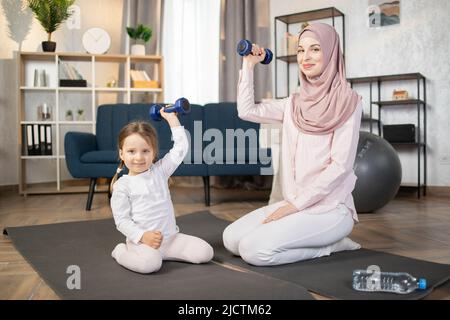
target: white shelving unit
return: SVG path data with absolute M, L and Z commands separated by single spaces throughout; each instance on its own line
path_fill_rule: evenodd
M 32 194 L 88 192 L 88 184 L 84 185 L 66 183 L 62 179 L 62 171 L 66 169 L 63 145 L 65 129 L 76 127 L 83 131 L 95 134 L 96 126 L 96 112 L 102 95 L 115 95 L 114 99 L 106 103 L 133 103 L 136 96 L 144 95 L 148 102 L 164 102 L 163 60 L 162 56 L 98 55 L 62 52 L 58 53 L 18 52 L 17 57 L 19 74 L 18 81 L 18 108 L 19 120 L 18 131 L 19 143 L 18 148 L 19 174 L 19 193 L 23 195 Z M 52 155 L 27 155 L 23 153 L 23 149 L 22 125 L 39 124 L 52 125 Z M 87 87 L 60 87 L 59 83 L 61 71 L 60 61 L 80 65 L 80 72 L 87 81 Z M 135 64 L 150 66 L 153 65 L 153 79 L 159 83 L 159 88 L 132 88 L 132 83 L 130 77 L 130 71 Z M 64 99 L 64 95 L 72 95 L 89 102 L 85 106 L 85 115 L 87 119 L 76 121 L 68 121 L 65 117 L 65 111 L 70 103 L 74 103 L 74 99 Z M 55 174 L 49 183 L 34 183 L 27 178 L 27 171 L 33 170 L 31 162 L 36 166 L 36 161 L 40 171 L 51 172 Z M 52 119 L 47 121 L 40 121 L 37 117 L 37 107 L 44 102 L 51 106 Z M 36 69 L 45 70 L 48 76 L 46 87 L 34 87 L 34 73 Z M 118 85 L 117 87 L 106 87 L 105 74 L 104 68 L 109 73 L 115 73 Z

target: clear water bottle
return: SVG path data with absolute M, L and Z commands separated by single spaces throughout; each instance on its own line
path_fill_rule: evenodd
M 358 291 L 375 292 L 386 292 L 402 294 L 410 293 L 416 290 L 426 290 L 426 279 L 421 278 L 417 279 L 409 274 L 402 272 L 381 272 L 375 268 L 373 269 L 369 268 L 366 270 L 353 270 L 353 288 Z

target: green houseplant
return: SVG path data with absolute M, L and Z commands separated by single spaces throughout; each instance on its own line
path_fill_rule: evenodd
M 71 110 L 67 110 L 66 113 L 66 118 L 65 116 L 66 121 L 73 121 L 73 111 Z
M 136 55 L 145 55 L 145 46 L 144 44 L 150 40 L 152 35 L 152 29 L 149 27 L 142 24 L 139 24 L 136 28 L 128 27 L 126 29 L 129 36 L 137 42 L 131 46 L 131 54 Z
M 53 32 L 57 30 L 61 23 L 70 17 L 71 14 L 68 10 L 71 5 L 76 1 L 74 0 L 27 0 L 28 6 L 32 11 L 36 18 L 40 23 L 43 28 L 47 33 L 48 37 L 47 41 L 43 41 L 42 44 L 43 51 L 54 52 L 56 48 L 56 43 L 51 40 L 51 36 Z
M 77 110 L 77 121 L 83 121 L 85 120 L 84 116 L 84 112 L 85 110 L 80 108 L 78 109 Z

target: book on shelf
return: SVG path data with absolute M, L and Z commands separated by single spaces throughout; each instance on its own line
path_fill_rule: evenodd
M 159 88 L 159 86 L 158 82 L 151 79 L 145 70 L 135 70 L 131 69 L 130 71 L 130 75 L 132 82 L 132 87 L 135 88 Z
M 59 86 L 62 87 L 87 87 L 87 81 L 83 79 L 60 79 L 59 82 Z
M 59 58 L 60 70 L 60 75 L 59 86 L 62 87 L 87 87 L 87 82 L 74 66 L 65 62 L 60 59 Z
M 27 124 L 22 126 L 22 154 L 30 156 L 47 155 L 52 155 L 52 128 L 50 124 Z

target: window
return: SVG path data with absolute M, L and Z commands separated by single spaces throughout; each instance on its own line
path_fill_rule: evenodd
M 162 50 L 164 59 L 165 89 L 165 102 L 172 103 L 180 97 L 185 97 L 193 104 L 204 104 L 218 101 L 219 93 L 219 70 L 220 16 L 220 0 L 168 0 L 164 1 L 163 39 Z

